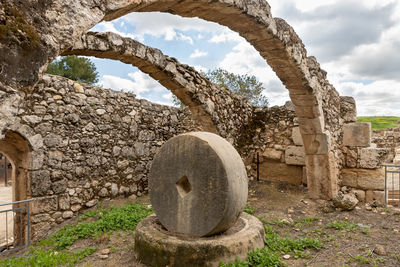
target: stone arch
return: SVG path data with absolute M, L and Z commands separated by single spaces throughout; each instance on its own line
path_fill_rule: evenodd
M 29 172 L 31 164 L 30 159 L 30 149 L 28 140 L 18 133 L 13 131 L 7 131 L 3 139 L 0 140 L 0 152 L 6 156 L 10 161 L 12 165 L 12 189 L 13 201 L 17 201 L 29 199 L 31 195 L 30 192 L 30 183 Z M 27 215 L 25 209 L 20 212 L 16 212 L 14 219 L 14 243 L 19 246 L 26 244 L 28 231 L 27 230 Z M 14 204 L 12 208 L 17 208 L 25 204 Z
M 223 89 L 211 82 L 205 77 L 190 66 L 180 63 L 174 58 L 164 55 L 160 50 L 146 46 L 132 39 L 122 37 L 114 33 L 99 33 L 89 32 L 81 37 L 81 39 L 70 49 L 62 53 L 62 55 L 78 55 L 112 59 L 138 67 L 140 70 L 156 80 L 180 99 L 190 110 L 193 116 L 202 126 L 203 130 L 211 132 L 217 132 L 222 136 L 229 139 L 234 143 L 237 132 L 245 122 L 251 118 L 253 109 L 251 103 L 246 99 L 235 94 L 228 90 Z
M 26 53 L 22 44 L 13 43 L 9 46 L 5 46 L 3 55 L 9 55 L 6 61 L 0 63 L 3 70 L 0 77 L 2 88 L 7 84 L 21 89 L 32 85 L 36 82 L 48 63 L 55 57 L 72 46 L 83 33 L 102 20 L 112 20 L 132 12 L 147 12 L 156 11 L 172 13 L 187 17 L 197 17 L 222 24 L 237 32 L 253 45 L 260 54 L 269 64 L 289 91 L 299 122 L 306 153 L 307 181 L 311 198 L 331 198 L 337 193 L 338 183 L 339 141 L 341 137 L 341 124 L 339 120 L 339 95 L 326 79 L 326 72 L 320 69 L 318 62 L 312 57 L 308 57 L 303 43 L 291 27 L 284 20 L 272 17 L 269 4 L 264 0 L 239 0 L 235 1 L 225 0 L 208 1 L 150 0 L 142 1 L 138 0 L 62 1 L 51 0 L 42 5 L 25 5 L 27 21 L 35 21 L 35 29 L 37 34 L 26 40 L 35 45 L 34 53 Z M 30 72 L 18 71 L 21 60 L 28 63 L 23 66 Z M 42 55 L 39 60 L 34 60 L 38 54 Z

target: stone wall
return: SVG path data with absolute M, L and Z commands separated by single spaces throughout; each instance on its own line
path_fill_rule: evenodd
M 372 133 L 372 143 L 377 144 L 375 145 L 379 148 L 389 148 L 390 152 L 389 161 L 393 160 L 396 155 L 396 148 L 400 147 L 400 128 L 388 128 L 390 129 L 380 130 L 374 130 Z
M 57 56 L 68 50 L 91 28 L 102 20 L 112 20 L 132 12 L 149 12 L 154 11 L 167 12 L 187 17 L 197 17 L 224 25 L 237 32 L 251 44 L 269 64 L 289 91 L 299 122 L 300 132 L 303 138 L 306 155 L 307 177 L 310 188 L 310 196 L 314 198 L 331 198 L 337 193 L 339 168 L 341 127 L 339 94 L 326 78 L 326 72 L 322 70 L 314 57 L 308 55 L 303 43 L 292 27 L 282 19 L 273 17 L 268 3 L 264 0 L 247 1 L 243 0 L 232 2 L 221 0 L 211 2 L 203 1 L 181 1 L 173 0 L 165 1 L 153 0 L 149 1 L 111 0 L 89 1 L 75 0 L 51 0 L 43 2 L 27 1 L 23 3 L 19 1 L 5 0 L 5 4 L 0 7 L 0 21 L 6 24 L 13 21 L 20 22 L 18 31 L 7 30 L 7 36 L 0 43 L 0 91 L 9 86 L 20 92 L 29 92 L 40 78 L 48 63 Z M 12 10 L 18 10 L 18 20 L 13 14 Z
M 245 155 L 245 162 L 251 180 L 256 178 L 257 160 L 257 152 L 259 160 L 259 177 L 264 180 L 285 182 L 298 185 L 302 184 L 306 179 L 303 168 L 305 164 L 305 153 L 300 132 L 298 125 L 298 121 L 291 102 L 287 102 L 285 105 L 280 107 L 276 106 L 266 109 L 259 109 L 255 111 L 252 124 L 252 127 L 245 128 L 248 134 L 253 133 L 250 138 L 244 139 L 248 142 L 238 142 L 241 146 L 238 148 L 242 155 Z M 246 137 L 246 133 L 241 136 Z
M 236 138 L 240 133 L 241 126 L 247 123 L 252 116 L 253 107 L 249 100 L 230 91 L 220 87 L 210 81 L 203 75 L 190 66 L 180 63 L 176 59 L 163 54 L 160 50 L 144 45 L 132 39 L 119 36 L 118 34 L 108 32 L 104 33 L 89 32 L 82 36 L 80 40 L 69 50 L 65 51 L 62 55 L 81 55 L 118 60 L 125 63 L 133 65 L 156 80 L 180 99 L 182 103 L 188 107 L 195 120 L 202 126 L 205 131 L 214 132 L 227 139 L 234 144 L 236 143 Z
M 97 87 L 78 83 L 57 76 L 45 75 L 33 92 L 28 96 L 19 112 L 19 124 L 23 125 L 34 139 L 31 152 L 32 168 L 30 172 L 30 197 L 36 198 L 32 206 L 33 233 L 37 235 L 47 231 L 53 225 L 71 217 L 81 209 L 93 206 L 102 198 L 121 196 L 139 196 L 147 191 L 147 174 L 155 152 L 165 141 L 177 134 L 198 128 L 190 118 L 190 113 L 176 108 L 154 104 L 147 101 L 137 99 L 132 94 L 107 90 Z
M 384 168 L 381 165 L 392 160 L 391 149 L 382 146 L 378 147 L 375 143 L 376 139 L 372 138 L 371 123 L 357 123 L 354 116 L 345 116 L 343 117 L 353 117 L 343 125 L 343 167 L 341 170 L 341 182 L 343 194 L 349 191 L 353 191 L 359 201 L 369 203 L 376 202 L 380 204 L 385 204 L 384 194 L 385 180 Z M 347 98 L 348 108 L 352 105 Z
M 15 122 L 8 127 L 7 134 L 11 132 L 20 135 L 30 148 L 28 159 L 23 160 L 28 172 L 24 180 L 28 179 L 28 185 L 20 191 L 26 190 L 27 198 L 36 198 L 32 205 L 32 218 L 34 239 L 39 237 L 55 225 L 72 217 L 81 210 L 96 205 L 101 198 L 128 197 L 137 197 L 147 192 L 147 175 L 154 155 L 164 142 L 175 135 L 192 130 L 202 130 L 201 126 L 194 122 L 189 111 L 155 104 L 145 100 L 136 99 L 132 94 L 119 92 L 79 83 L 57 76 L 45 75 L 29 96 L 25 100 L 17 115 Z M 246 130 L 238 137 L 236 147 L 245 161 L 249 175 L 255 177 L 255 156 L 258 151 L 261 156 L 261 179 L 273 180 L 300 184 L 303 177 L 304 149 L 301 145 L 301 137 L 292 104 L 288 102 L 285 106 L 259 109 L 255 109 L 255 115 L 246 125 Z M 13 139 L 6 139 L 7 144 L 12 145 Z M 300 152 L 300 159 L 296 154 L 297 148 Z

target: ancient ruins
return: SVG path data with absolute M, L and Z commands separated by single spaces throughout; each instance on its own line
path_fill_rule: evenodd
M 380 164 L 393 158 L 397 141 L 383 142 L 372 139 L 370 124 L 356 122 L 356 104 L 353 98 L 340 95 L 326 79 L 326 74 L 314 57 L 308 55 L 301 40 L 290 26 L 282 19 L 273 17 L 265 0 L 209 1 L 72 0 L 24 1 L 4 0 L 0 6 L 0 29 L 8 33 L 0 35 L 0 152 L 8 157 L 13 167 L 13 200 L 36 199 L 32 204 L 32 237 L 37 240 L 56 225 L 74 216 L 81 210 L 96 205 L 100 199 L 122 196 L 139 196 L 148 192 L 148 176 L 154 155 L 168 139 L 182 133 L 199 130 L 215 133 L 227 139 L 239 153 L 245 164 L 248 177 L 255 178 L 256 154 L 260 155 L 261 178 L 307 186 L 310 198 L 333 199 L 342 186 L 347 186 L 345 193 L 353 189 L 358 200 L 384 202 L 384 175 Z M 291 101 L 282 107 L 260 108 L 252 106 L 249 101 L 219 88 L 189 66 L 182 64 L 158 50 L 112 33 L 95 33 L 87 31 L 101 21 L 110 21 L 131 12 L 146 12 L 151 11 L 167 12 L 187 17 L 197 17 L 224 25 L 237 32 L 254 47 L 272 68 L 289 91 Z M 162 84 L 180 99 L 189 109 L 181 109 L 164 106 L 137 99 L 133 95 L 79 83 L 60 77 L 43 74 L 49 63 L 58 55 L 82 55 L 119 60 L 137 67 Z M 4 24 L 6 20 L 16 24 L 15 28 L 8 29 Z M 388 132 L 382 139 L 391 139 Z
M 242 212 L 246 204 L 248 192 L 247 176 L 244 164 L 240 156 L 231 144 L 219 136 L 208 132 L 189 132 L 175 137 L 167 141 L 160 149 L 154 158 L 149 176 L 150 198 L 155 214 L 144 219 L 135 229 L 135 252 L 142 263 L 152 266 L 219 266 L 220 261 L 228 263 L 239 257 L 244 260 L 251 250 L 264 247 L 265 235 L 263 225 L 256 217 Z

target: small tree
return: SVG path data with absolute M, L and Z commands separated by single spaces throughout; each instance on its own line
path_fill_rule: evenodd
M 94 64 L 90 59 L 82 57 L 78 57 L 74 55 L 66 56 L 59 59 L 54 60 L 48 67 L 46 73 L 62 76 L 73 80 L 85 83 L 93 84 L 98 82 L 98 73 Z
M 221 87 L 232 91 L 239 95 L 247 97 L 254 105 L 259 106 L 268 106 L 268 98 L 263 95 L 262 92 L 264 88 L 261 82 L 253 75 L 240 75 L 229 72 L 220 68 L 219 68 L 211 71 L 211 70 L 204 74 L 208 79 Z
M 261 82 L 253 75 L 240 75 L 228 72 L 228 71 L 219 68 L 214 70 L 206 72 L 207 73 L 202 72 L 202 74 L 208 78 L 209 80 L 227 90 L 231 90 L 237 94 L 248 98 L 255 106 L 268 106 L 268 98 L 261 94 L 264 88 Z M 173 100 L 174 105 L 182 107 L 184 106 L 182 102 L 174 95 Z

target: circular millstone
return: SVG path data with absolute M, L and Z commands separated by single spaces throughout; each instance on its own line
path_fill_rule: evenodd
M 192 132 L 177 136 L 169 140 L 163 145 L 153 161 L 149 177 L 150 200 L 154 210 L 162 225 L 171 232 L 197 236 L 207 236 L 225 231 L 235 223 L 246 203 L 248 191 L 247 176 L 244 164 L 240 156 L 231 144 L 219 136 L 211 133 L 203 132 Z
M 140 262 L 149 266 L 160 266 L 189 267 L 194 266 L 198 267 L 203 266 L 220 266 L 220 262 L 227 264 L 234 261 L 238 258 L 244 260 L 249 252 L 255 249 L 264 247 L 265 235 L 263 224 L 255 217 L 243 212 L 236 224 L 227 231 L 220 235 L 209 237 L 193 238 L 186 236 L 173 235 L 162 228 L 156 217 L 152 215 L 146 218 L 139 223 L 135 230 L 135 251 L 137 258 Z

